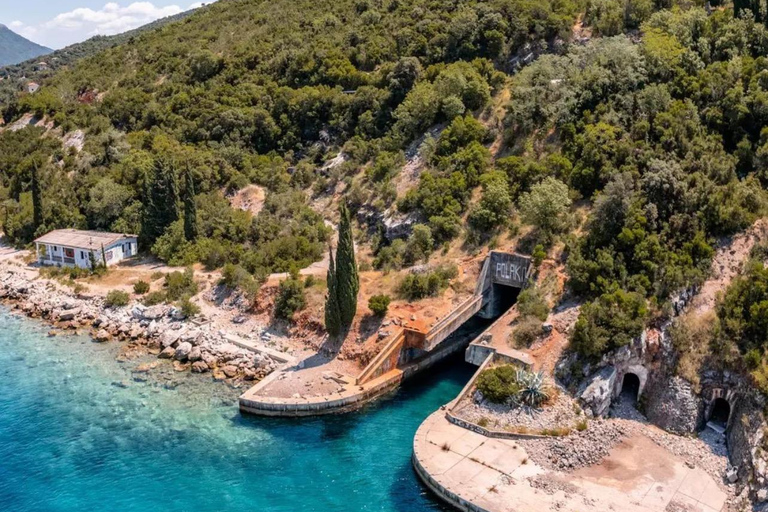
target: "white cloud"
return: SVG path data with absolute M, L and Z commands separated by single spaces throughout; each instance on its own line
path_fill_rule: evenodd
M 17 21 L 12 21 L 9 25 L 10 28 L 16 29 L 21 27 L 24 25 L 21 21 L 15 20 Z
M 110 2 L 105 4 L 103 8 L 96 10 L 89 8 L 77 8 L 71 11 L 59 14 L 52 19 L 36 25 L 26 25 L 21 22 L 14 22 L 10 25 L 22 35 L 46 46 L 54 48 L 60 48 L 86 39 L 96 35 L 112 35 L 124 32 L 141 26 L 161 18 L 181 13 L 185 10 L 199 7 L 203 4 L 212 2 L 197 2 L 185 9 L 177 5 L 159 7 L 148 1 L 141 1 L 122 5 L 118 2 Z

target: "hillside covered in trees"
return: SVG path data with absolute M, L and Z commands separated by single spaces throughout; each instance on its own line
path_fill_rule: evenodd
M 646 324 L 667 314 L 670 296 L 706 277 L 716 238 L 743 230 L 765 213 L 768 159 L 768 30 L 745 10 L 738 19 L 729 7 L 709 13 L 702 6 L 641 0 L 539 1 L 340 0 L 332 2 L 223 0 L 179 21 L 140 35 L 52 76 L 35 95 L 20 95 L 3 108 L 6 123 L 29 113 L 52 120 L 62 134 L 81 128 L 87 137 L 83 152 L 63 148 L 60 139 L 35 128 L 0 133 L 0 170 L 4 233 L 21 246 L 48 229 L 72 226 L 140 233 L 143 248 L 174 265 L 200 261 L 210 268 L 228 266 L 258 277 L 307 265 L 325 255 L 330 233 L 312 201 L 320 196 L 348 204 L 353 213 L 408 216 L 418 223 L 406 240 L 389 240 L 375 232 L 360 240 L 371 248 L 374 268 L 392 271 L 427 260 L 434 250 L 458 243 L 469 251 L 532 227 L 516 248 L 539 261 L 549 254 L 565 261 L 570 292 L 584 302 L 571 345 L 585 357 L 595 358 L 637 336 Z M 258 216 L 231 207 L 226 195 L 254 183 L 268 190 L 265 207 Z M 420 173 L 404 188 L 399 175 L 412 160 L 416 140 Z M 593 34 L 590 41 L 574 41 L 573 32 L 582 25 Z M 502 124 L 487 122 L 498 109 L 504 112 Z

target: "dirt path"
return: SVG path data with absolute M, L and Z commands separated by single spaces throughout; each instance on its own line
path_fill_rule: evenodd
M 690 304 L 690 311 L 696 315 L 700 315 L 712 310 L 715 305 L 718 292 L 725 291 L 732 281 L 741 271 L 744 264 L 748 259 L 752 248 L 758 243 L 768 241 L 768 219 L 760 219 L 747 230 L 728 239 L 718 248 L 712 262 L 710 278 L 705 282 Z

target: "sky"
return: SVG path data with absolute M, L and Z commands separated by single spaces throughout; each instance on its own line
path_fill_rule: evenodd
M 215 0 L 207 0 L 203 2 L 194 0 L 50 0 L 0 0 L 0 23 L 5 24 L 15 32 L 39 44 L 56 49 L 87 39 L 95 35 L 111 35 L 127 31 L 166 16 L 170 16 Z

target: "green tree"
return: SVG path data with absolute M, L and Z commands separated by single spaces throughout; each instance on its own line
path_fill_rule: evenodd
M 37 162 L 33 162 L 31 169 L 31 189 L 33 208 L 33 225 L 35 231 L 44 223 L 43 212 L 42 187 L 40 182 L 39 169 Z
M 171 162 L 161 159 L 157 159 L 150 176 L 145 180 L 144 195 L 144 209 L 141 234 L 142 244 L 149 245 L 162 235 L 168 226 L 177 220 L 179 216 L 178 205 L 178 188 L 175 170 Z
M 193 180 L 191 171 L 188 168 L 185 177 L 184 213 L 184 230 L 185 238 L 189 241 L 195 241 L 198 237 L 197 213 L 195 198 L 196 197 L 194 181 Z
M 561 231 L 565 226 L 566 216 L 571 205 L 568 186 L 555 178 L 549 177 L 532 187 L 530 192 L 523 194 L 520 199 L 520 214 L 524 221 L 537 227 L 548 237 Z
M 339 301 L 337 289 L 336 272 L 332 248 L 329 246 L 329 268 L 327 274 L 327 283 L 328 293 L 326 297 L 325 310 L 325 326 L 328 333 L 332 336 L 337 336 L 341 330 L 341 320 L 339 306 Z
M 342 204 L 340 208 L 339 237 L 336 255 L 336 288 L 338 296 L 339 314 L 342 328 L 347 328 L 351 325 L 357 311 L 357 297 L 359 290 L 359 277 L 355 259 L 350 213 L 346 205 Z

